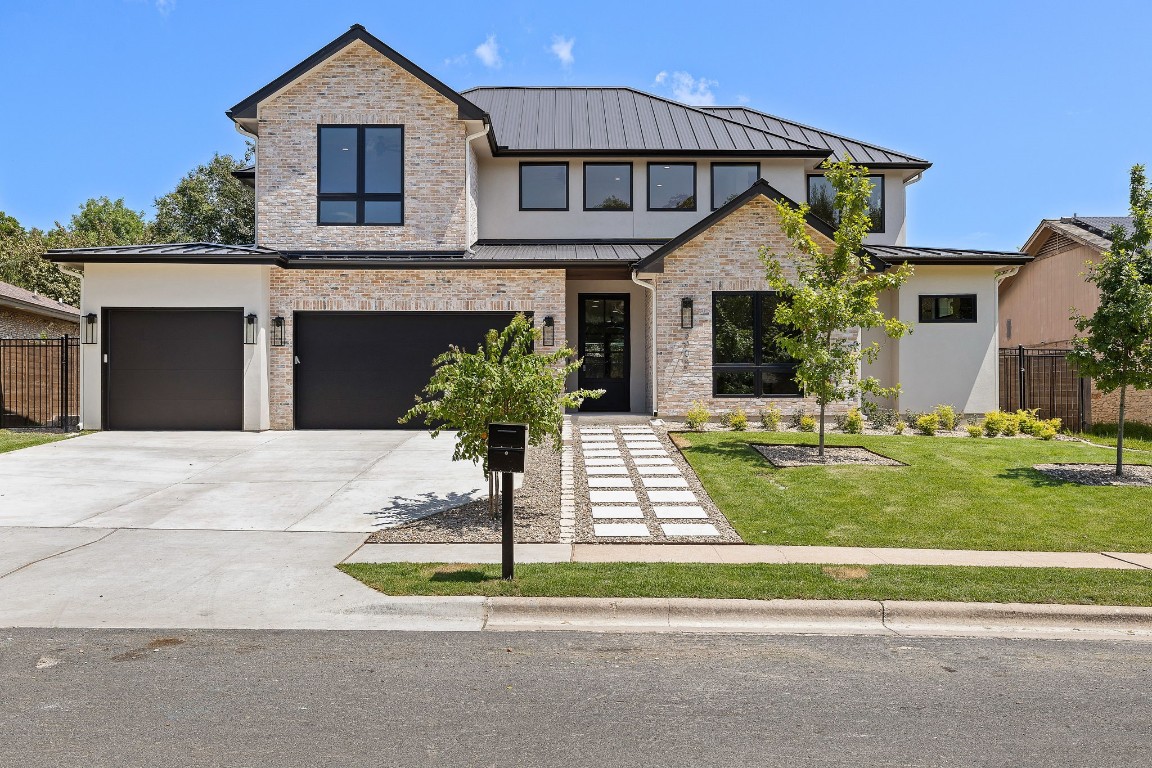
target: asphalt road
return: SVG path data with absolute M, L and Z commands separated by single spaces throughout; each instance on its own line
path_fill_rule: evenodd
M 0 767 L 309 766 L 563 766 L 570 768 L 621 766 L 1067 766 L 1152 764 L 1152 644 L 1134 643 L 838 637 L 261 631 L 0 630 Z

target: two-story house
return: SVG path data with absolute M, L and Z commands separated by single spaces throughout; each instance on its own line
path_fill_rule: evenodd
M 584 410 L 680 415 L 696 400 L 718 412 L 777 403 L 787 411 L 814 408 L 791 381 L 792 366 L 772 345 L 774 303 L 759 255 L 761 246 L 787 252 L 773 200 L 810 201 L 815 237 L 831 237 L 828 185 L 818 170 L 823 159 L 850 156 L 872 172 L 874 230 L 867 247 L 878 268 L 912 261 L 917 275 L 885 304 L 889 312 L 916 324 L 914 334 L 892 344 L 866 373 L 903 386 L 900 408 L 926 408 L 943 401 L 973 413 L 996 408 L 996 271 L 1027 261 L 1025 254 L 906 247 L 905 191 L 931 164 L 921 159 L 744 108 L 692 107 L 627 88 L 480 88 L 457 92 L 357 26 L 227 111 L 239 131 L 256 142 L 257 243 L 247 248 L 200 243 L 53 251 L 48 258 L 84 270 L 84 428 L 139 429 L 391 428 L 431 374 L 430 360 L 450 344 L 471 345 L 519 311 L 531 315 L 548 349 L 567 340 L 584 360 L 574 385 L 606 390 Z

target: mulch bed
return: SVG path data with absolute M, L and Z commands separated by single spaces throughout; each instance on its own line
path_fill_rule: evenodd
M 1138 465 L 1129 465 L 1124 467 L 1123 477 L 1116 477 L 1114 464 L 1037 464 L 1033 468 L 1055 479 L 1082 485 L 1097 486 L 1119 486 L 1152 487 L 1152 466 Z
M 823 458 L 818 455 L 818 446 L 806 445 L 784 445 L 754 444 L 751 446 L 775 467 L 782 468 L 818 466 L 858 465 L 881 466 L 907 466 L 903 463 L 861 447 L 826 446 Z
M 526 451 L 524 485 L 514 493 L 515 540 L 522 543 L 553 543 L 559 541 L 560 525 L 560 455 L 550 444 L 540 447 L 530 446 Z M 489 514 L 488 498 L 484 498 L 396 527 L 376 531 L 367 539 L 368 543 L 497 543 L 501 541 L 501 525 L 499 515 L 494 519 Z

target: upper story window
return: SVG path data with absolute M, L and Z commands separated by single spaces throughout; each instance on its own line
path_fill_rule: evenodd
M 834 226 L 839 224 L 838 214 L 835 208 L 835 191 L 830 182 L 822 175 L 809 175 L 807 192 L 810 209 L 813 214 Z M 868 180 L 873 184 L 869 204 L 869 214 L 872 220 L 871 233 L 884 233 L 884 177 L 880 175 L 869 175 Z
M 750 188 L 760 178 L 760 167 L 758 163 L 713 163 L 711 167 L 712 209 L 717 209 Z
M 565 161 L 557 163 L 525 162 L 520 164 L 520 211 L 566 211 L 569 207 L 568 165 Z
M 776 292 L 713 292 L 713 395 L 719 397 L 799 397 L 801 392 L 794 379 L 796 362 L 782 351 L 776 343 L 777 337 L 790 330 L 774 322 L 775 311 L 781 299 Z
M 403 225 L 403 175 L 404 155 L 402 126 L 341 126 L 318 126 L 318 223 L 323 225 Z
M 919 319 L 921 323 L 977 323 L 977 295 L 968 295 L 919 295 Z
M 609 211 L 632 211 L 632 163 L 584 163 L 584 209 L 590 211 L 596 210 Z
M 648 163 L 648 210 L 696 211 L 697 207 L 696 202 L 696 165 L 692 163 Z

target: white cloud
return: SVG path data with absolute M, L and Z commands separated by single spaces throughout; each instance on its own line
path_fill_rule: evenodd
M 739 105 L 746 105 L 750 103 L 750 97 L 741 94 L 736 96 L 736 103 Z
M 678 71 L 670 73 L 672 93 L 675 99 L 687 104 L 701 106 L 710 106 L 715 104 L 715 97 L 711 88 L 720 85 L 718 81 L 705 78 L 697 78 L 685 72 Z M 666 80 L 669 73 L 661 72 L 657 77 L 657 84 L 663 84 Z
M 665 71 L 661 71 L 654 77 L 654 83 L 657 85 L 662 85 L 666 81 L 668 73 Z
M 446 67 L 463 66 L 468 62 L 468 58 L 467 54 L 460 54 L 456 56 L 444 59 L 442 64 Z
M 155 6 L 158 12 L 162 15 L 167 16 L 173 11 L 176 5 L 176 0 L 155 0 Z
M 550 50 L 557 58 L 563 67 L 567 68 L 571 67 L 574 61 L 574 57 L 572 52 L 575 40 L 572 38 L 565 38 L 559 35 L 554 35 Z
M 502 67 L 502 61 L 498 44 L 495 35 L 489 35 L 483 43 L 476 47 L 474 53 L 486 67 L 494 69 Z

